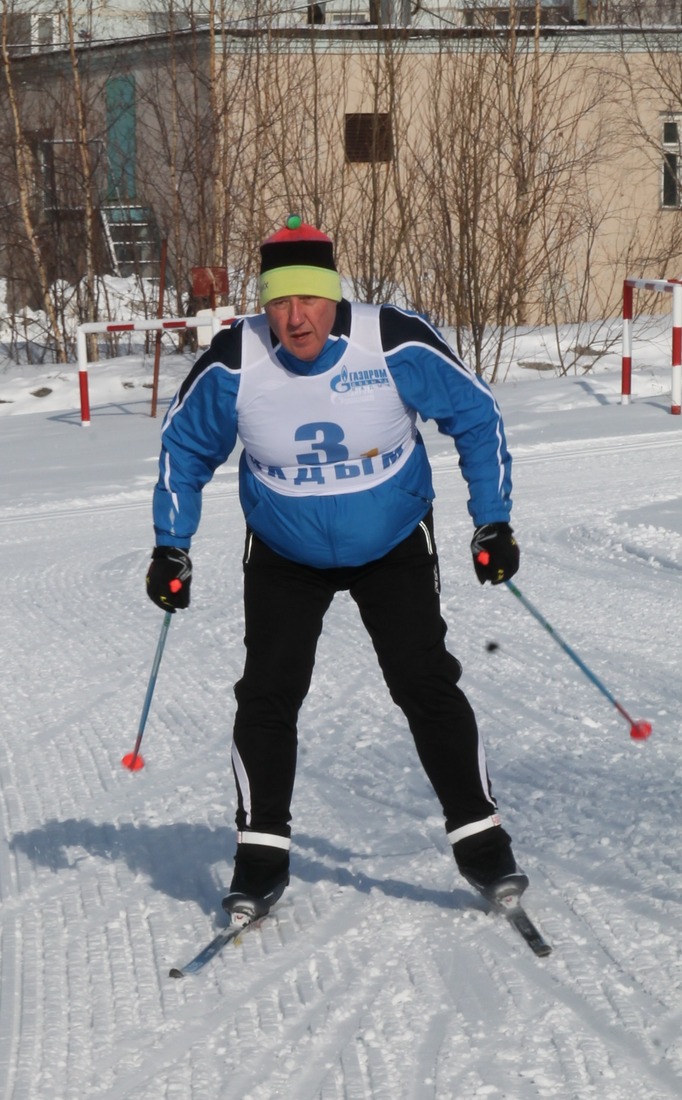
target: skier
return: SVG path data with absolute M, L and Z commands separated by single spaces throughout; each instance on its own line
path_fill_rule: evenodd
M 462 876 L 488 899 L 521 894 L 529 882 L 518 868 L 490 786 L 483 747 L 472 708 L 458 684 L 463 667 L 446 648 L 432 510 L 434 492 L 426 449 L 416 426 L 417 414 L 453 438 L 470 495 L 468 507 L 475 528 L 470 548 L 478 581 L 498 584 L 516 574 L 520 554 L 510 524 L 511 463 L 499 410 L 487 385 L 466 367 L 438 330 L 423 317 L 393 305 L 366 305 L 344 300 L 331 238 L 294 215 L 261 245 L 260 301 L 265 313 L 246 316 L 218 334 L 185 379 L 163 422 L 159 478 L 152 501 L 156 542 L 146 579 L 148 595 L 157 606 L 172 612 L 189 606 L 192 566 L 188 552 L 200 518 L 202 488 L 241 440 L 239 496 L 247 525 L 243 557 L 246 665 L 237 684 L 232 756 L 237 795 L 237 844 L 232 882 L 223 907 L 248 919 L 267 913 L 289 883 L 290 811 L 296 764 L 298 712 L 309 689 L 323 618 L 336 592 L 346 589 L 357 605 L 392 698 L 404 712 L 422 764 L 444 811 L 446 833 Z

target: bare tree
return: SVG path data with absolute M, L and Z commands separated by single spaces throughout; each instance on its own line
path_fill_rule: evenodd
M 83 299 L 80 314 L 85 321 L 95 320 L 96 314 L 95 284 L 96 280 L 95 239 L 97 220 L 97 200 L 95 186 L 95 177 L 89 128 L 88 105 L 86 101 L 84 84 L 81 73 L 81 56 L 76 48 L 73 5 L 72 0 L 67 0 L 65 13 L 67 26 L 70 69 L 73 92 L 72 99 L 74 112 L 75 148 L 77 152 L 81 180 L 80 195 L 80 205 L 83 213 L 82 230 L 83 235 L 84 273 L 80 285 L 83 289 Z
M 648 199 L 646 212 L 640 219 L 639 230 L 630 252 L 631 274 L 643 273 L 655 277 L 669 277 L 671 266 L 676 275 L 682 258 L 682 222 L 680 218 L 682 207 L 682 60 L 679 29 L 648 28 L 642 24 L 637 38 L 644 47 L 636 56 L 628 48 L 628 39 L 624 36 L 619 61 L 630 147 L 644 152 L 645 169 L 631 179 L 631 185 L 644 189 Z
M 427 219 L 421 218 L 418 231 L 420 267 L 412 263 L 408 295 L 419 308 L 427 308 L 440 322 L 456 327 L 459 349 L 494 380 L 506 327 L 551 319 L 562 308 L 569 311 L 577 306 L 576 296 L 568 291 L 570 263 L 578 263 L 579 243 L 605 213 L 585 181 L 598 175 L 605 150 L 600 120 L 609 91 L 603 79 L 598 88 L 589 61 L 578 64 L 540 40 L 537 28 L 522 35 L 515 28 L 504 35 L 443 38 L 425 79 L 422 65 L 421 127 L 412 126 L 401 139 L 403 176 L 410 151 L 410 191 L 426 197 Z
M 23 233 L 34 275 L 38 283 L 42 307 L 48 320 L 49 332 L 54 343 L 57 362 L 66 362 L 67 357 L 65 344 L 60 328 L 50 289 L 48 274 L 41 248 L 34 210 L 35 174 L 33 157 L 27 141 L 14 79 L 13 69 L 8 40 L 8 20 L 9 14 L 7 2 L 3 0 L 2 17 L 0 25 L 0 52 L 2 60 L 2 70 L 9 109 L 15 161 L 15 177 L 14 181 Z

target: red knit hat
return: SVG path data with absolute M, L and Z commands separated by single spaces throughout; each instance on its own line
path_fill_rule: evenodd
M 273 299 L 295 295 L 318 296 L 340 302 L 342 295 L 340 279 L 335 265 L 333 243 L 329 237 L 314 227 L 303 222 L 297 214 L 287 217 L 286 225 L 264 241 L 261 247 L 260 301 L 263 306 Z

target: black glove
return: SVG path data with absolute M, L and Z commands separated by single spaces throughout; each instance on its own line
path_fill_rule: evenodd
M 479 582 L 483 584 L 488 581 L 495 585 L 511 578 L 518 571 L 520 554 L 518 546 L 514 538 L 511 526 L 505 522 L 495 522 L 476 527 L 471 544 L 474 566 Z
M 157 545 L 153 551 L 152 558 L 146 577 L 147 591 L 148 596 L 157 606 L 172 613 L 179 609 L 185 609 L 189 606 L 192 565 L 190 558 L 184 549 Z

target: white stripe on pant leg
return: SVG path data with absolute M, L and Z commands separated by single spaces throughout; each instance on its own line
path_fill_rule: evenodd
M 460 827 L 447 834 L 448 841 L 453 845 L 465 838 L 484 831 L 490 828 L 502 825 L 499 813 L 495 812 L 493 814 L 483 819 Z M 478 739 L 478 755 L 479 775 L 482 789 L 489 802 L 497 809 L 497 805 L 490 789 L 487 770 L 485 749 L 482 737 L 479 732 Z
M 250 786 L 247 773 L 242 760 L 233 741 L 231 752 L 232 763 L 240 793 L 244 810 L 246 817 L 246 825 L 249 826 L 251 819 L 251 797 Z
M 427 550 L 430 556 L 433 556 L 433 542 L 428 527 L 422 519 L 418 525 L 421 529 L 426 541 L 427 546 Z
M 479 731 L 478 738 L 479 745 L 478 752 L 479 771 L 482 789 L 489 802 L 497 809 L 496 804 L 491 792 L 488 777 L 486 755 L 483 739 Z
M 257 844 L 285 850 L 289 851 L 291 844 L 290 839 L 276 834 L 261 833 L 248 831 L 242 832 L 237 832 L 237 840 L 239 844 Z
M 465 838 L 501 825 L 501 820 L 499 815 L 495 814 L 480 821 L 473 822 L 458 828 L 447 834 L 448 841 L 453 845 Z

